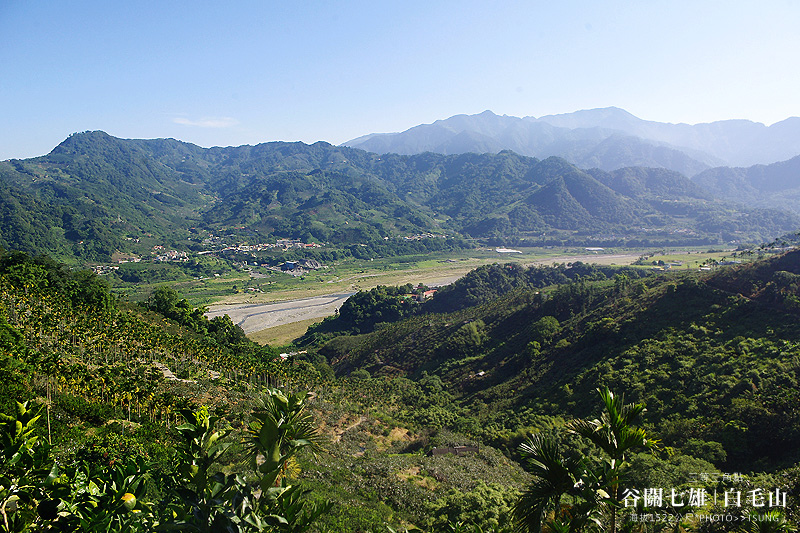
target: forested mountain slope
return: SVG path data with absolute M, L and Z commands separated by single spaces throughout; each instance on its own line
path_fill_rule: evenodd
M 439 376 L 465 409 L 481 411 L 480 424 L 485 427 L 525 427 L 542 414 L 585 416 L 593 403 L 592 391 L 602 385 L 625 391 L 628 399 L 646 403 L 654 416 L 648 420 L 667 443 L 680 448 L 700 442 L 722 450 L 714 462 L 728 468 L 755 469 L 787 465 L 800 459 L 795 452 L 800 444 L 800 411 L 796 397 L 800 379 L 800 250 L 773 258 L 705 273 L 685 272 L 637 279 L 625 272 L 589 271 L 564 283 L 539 268 L 503 278 L 516 279 L 500 297 L 489 293 L 476 305 L 445 314 L 422 313 L 361 336 L 334 338 L 322 349 L 338 372 L 348 373 L 360 367 L 376 375 L 421 377 L 425 372 Z M 524 278 L 560 283 L 544 290 Z M 486 287 L 502 285 L 497 279 L 482 277 Z M 493 406 L 485 412 L 477 406 Z M 429 305 L 436 307 L 437 294 Z
M 719 167 L 707 170 L 691 178 L 695 183 L 720 198 L 745 204 L 784 209 L 796 212 L 800 211 L 800 156 L 792 159 L 768 165 L 758 165 L 742 168 Z
M 313 144 L 275 142 L 251 146 L 206 149 L 169 139 L 120 140 L 99 131 L 73 134 L 48 155 L 31 159 L 0 162 L 0 246 L 37 253 L 48 252 L 72 261 L 107 261 L 115 251 L 150 253 L 139 238 L 181 249 L 202 249 L 200 230 L 255 242 L 289 238 L 343 245 L 378 243 L 426 232 L 473 238 L 523 239 L 540 244 L 551 240 L 572 242 L 639 241 L 712 243 L 735 240 L 756 242 L 800 227 L 799 216 L 768 209 L 754 210 L 717 201 L 676 174 L 652 169 L 629 169 L 609 174 L 599 171 L 585 172 L 557 157 L 541 160 L 506 151 L 490 154 L 384 156 L 321 142 Z

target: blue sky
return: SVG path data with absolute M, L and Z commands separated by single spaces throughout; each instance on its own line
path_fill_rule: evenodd
M 227 146 L 282 140 L 342 142 L 370 132 L 398 131 L 460 113 L 471 114 L 488 110 L 515 116 L 537 116 L 617 105 L 646 120 L 695 123 L 740 117 L 769 124 L 800 114 L 800 1 L 633 1 L 493 2 L 480 1 L 330 2 L 92 1 L 0 0 L 0 159 L 33 157 L 47 153 L 72 132 L 98 129 L 123 138 L 171 137 L 205 146 Z

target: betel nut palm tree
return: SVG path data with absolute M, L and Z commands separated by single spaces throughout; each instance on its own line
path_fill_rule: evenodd
M 597 496 L 594 490 L 596 484 L 592 482 L 592 474 L 586 467 L 583 461 L 571 456 L 565 457 L 557 440 L 540 434 L 530 436 L 528 441 L 520 445 L 520 452 L 523 456 L 525 469 L 534 476 L 534 481 L 528 486 L 512 509 L 514 520 L 520 530 L 537 533 L 542 531 L 548 511 L 553 508 L 553 519 L 546 524 L 552 530 L 566 529 L 568 531 L 577 531 L 589 525 L 598 523 Z M 571 504 L 562 504 L 562 498 L 571 497 Z
M 634 450 L 645 449 L 655 453 L 660 449 L 659 441 L 649 437 L 644 429 L 633 426 L 634 422 L 646 410 L 642 404 L 625 404 L 623 395 L 617 395 L 605 387 L 598 390 L 605 408 L 600 418 L 590 420 L 580 419 L 572 421 L 567 424 L 568 431 L 587 439 L 604 452 L 607 457 L 603 460 L 599 477 L 603 479 L 609 495 L 607 503 L 610 510 L 610 533 L 616 533 L 618 527 L 616 523 L 621 476 L 627 455 Z
M 605 456 L 599 465 L 590 466 L 587 460 L 568 457 L 563 454 L 556 439 L 539 434 L 533 436 L 519 448 L 526 461 L 524 467 L 534 476 L 534 480 L 523 493 L 512 511 L 519 529 L 526 532 L 539 533 L 545 524 L 544 519 L 549 509 L 554 509 L 553 519 L 546 524 L 550 531 L 572 532 L 604 529 L 599 518 L 603 507 L 609 509 L 608 532 L 617 533 L 617 510 L 620 506 L 619 493 L 622 471 L 627 455 L 635 450 L 647 449 L 655 453 L 659 448 L 658 441 L 649 437 L 644 430 L 633 425 L 638 416 L 645 411 L 642 404 L 625 404 L 623 395 L 615 395 L 606 386 L 598 391 L 605 407 L 599 418 L 573 420 L 566 425 L 568 433 L 587 439 L 600 449 Z M 571 504 L 561 505 L 563 496 L 571 497 Z

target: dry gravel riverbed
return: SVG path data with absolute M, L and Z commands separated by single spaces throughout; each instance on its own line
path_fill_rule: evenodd
M 339 306 L 353 293 L 349 292 L 264 304 L 246 304 L 216 305 L 210 306 L 206 316 L 210 318 L 227 314 L 235 324 L 240 325 L 246 334 L 290 323 L 309 319 L 322 318 L 332 315 Z
M 206 314 L 207 318 L 228 314 L 233 322 L 241 326 L 246 334 L 309 319 L 321 319 L 331 315 L 354 292 L 338 292 L 336 293 L 270 303 L 245 303 L 217 304 L 209 306 L 209 310 Z M 590 255 L 563 257 L 553 257 L 524 264 L 528 266 L 536 264 L 543 265 L 557 263 L 583 262 L 605 264 L 628 264 L 637 259 L 638 255 L 621 254 L 617 255 Z M 449 284 L 463 276 L 465 272 L 438 277 L 429 273 L 420 272 L 419 279 L 429 286 L 441 286 Z M 497 258 L 500 263 L 502 258 Z M 367 289 L 371 287 L 361 287 Z

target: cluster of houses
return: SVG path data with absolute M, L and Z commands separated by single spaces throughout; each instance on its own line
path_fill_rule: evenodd
M 409 236 L 402 237 L 405 240 L 410 241 L 426 239 L 435 238 L 446 238 L 446 235 L 441 235 L 435 234 L 428 232 L 424 233 L 421 233 Z M 388 240 L 388 236 L 386 239 Z
M 307 353 L 306 349 L 302 351 L 294 351 L 290 352 L 280 353 L 279 356 L 281 360 L 286 361 L 291 357 L 293 358 L 293 357 L 304 354 L 308 354 Z
M 188 253 L 184 251 L 180 252 L 175 250 L 166 250 L 164 246 L 160 245 L 154 245 L 150 254 L 155 257 L 151 259 L 156 262 L 187 262 L 189 259 Z M 140 257 L 134 254 L 119 253 L 119 252 L 113 255 L 111 260 L 118 264 L 133 263 L 137 263 L 141 261 Z
M 188 253 L 184 251 L 180 252 L 173 250 L 166 250 L 162 245 L 155 245 L 151 253 L 155 256 L 153 260 L 157 262 L 185 262 L 189 261 Z
M 196 252 L 201 256 L 210 254 L 241 253 L 253 254 L 259 251 L 321 248 L 321 244 L 304 242 L 299 240 L 289 239 L 279 239 L 274 243 L 242 244 L 226 246 L 223 242 L 223 237 L 211 236 L 203 240 L 203 244 L 210 246 L 216 244 L 222 247 Z M 145 260 L 156 262 L 188 262 L 193 252 L 169 250 L 162 245 L 154 245 L 151 250 L 149 258 L 145 256 Z M 112 257 L 112 262 L 117 265 L 97 265 L 91 268 L 97 275 L 106 275 L 118 269 L 120 264 L 141 262 L 143 258 L 131 253 L 116 252 Z M 299 262 L 288 262 L 277 269 L 293 274 L 300 275 L 309 271 L 325 267 L 313 259 Z M 128 238 L 128 240 L 139 242 L 139 239 Z M 247 266 L 246 261 L 242 266 Z M 260 266 L 268 266 L 264 264 Z
M 666 263 L 662 261 L 658 261 L 658 265 L 652 267 L 653 270 L 660 271 L 670 270 L 671 268 L 683 266 L 683 261 L 674 261 Z
M 694 230 L 687 228 L 680 228 L 678 229 L 674 229 L 670 231 L 670 234 L 675 235 L 698 236 L 699 234 Z
M 416 301 L 420 303 L 432 297 L 438 291 L 435 289 L 431 289 L 426 291 L 420 291 L 415 294 L 405 294 L 400 297 L 403 300 L 411 300 Z
M 711 261 L 710 264 L 704 264 L 698 268 L 702 271 L 707 271 L 712 270 L 712 267 L 721 266 L 728 266 L 741 264 L 741 261 L 737 260 L 725 260 L 721 261 Z
M 120 267 L 116 265 L 97 265 L 90 268 L 95 274 L 100 275 L 107 275 L 119 269 Z
M 198 252 L 201 255 L 217 253 L 232 252 L 250 253 L 278 249 L 284 250 L 295 249 L 310 249 L 323 247 L 317 243 L 305 243 L 299 240 L 285 239 L 279 239 L 274 243 L 242 244 L 231 246 L 226 246 L 222 248 L 214 250 L 209 250 Z M 218 236 L 204 239 L 203 244 L 207 245 L 221 240 Z
M 310 271 L 324 268 L 328 268 L 326 266 L 313 259 L 303 259 L 305 260 L 293 261 L 286 261 L 278 267 L 272 267 L 271 270 L 277 270 L 295 276 L 304 275 Z
M 694 236 L 699 236 L 698 232 L 692 229 L 688 228 L 673 228 L 645 227 L 640 227 L 639 230 L 644 233 L 661 233 L 666 232 L 671 235 Z

